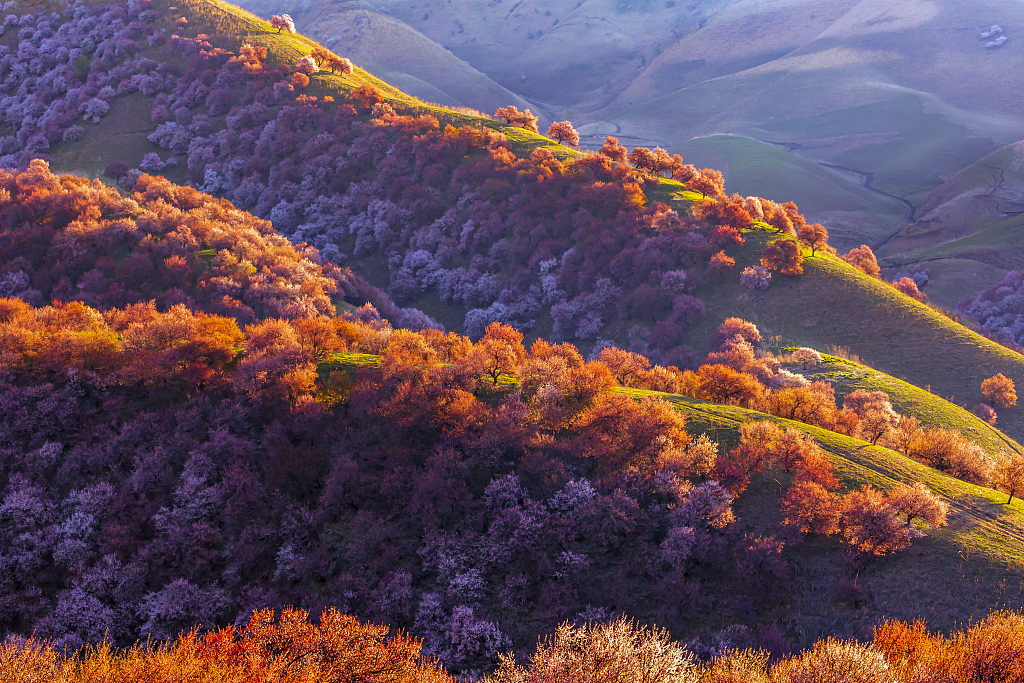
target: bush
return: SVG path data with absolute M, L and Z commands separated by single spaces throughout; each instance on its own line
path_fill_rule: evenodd
M 927 296 L 920 291 L 916 282 L 909 277 L 905 276 L 893 282 L 892 286 L 899 291 L 922 303 L 927 302 Z
M 990 425 L 995 426 L 997 423 L 997 413 L 991 406 L 985 403 L 978 403 L 972 408 L 971 412 L 982 420 Z
M 256 680 L 273 680 L 282 683 L 299 683 L 303 681 L 415 681 L 419 683 L 455 683 L 437 664 L 422 659 L 420 642 L 401 634 L 389 638 L 389 627 L 364 625 L 332 608 L 325 611 L 316 624 L 310 622 L 305 611 L 286 608 L 276 620 L 272 609 L 252 613 L 244 628 L 230 627 L 203 635 L 191 632 L 162 648 L 139 645 L 122 653 L 105 646 L 82 652 L 83 662 L 78 665 L 60 655 L 51 647 L 36 641 L 19 642 L 11 639 L 0 645 L 0 679 L 11 682 L 37 680 L 85 683 L 101 679 L 137 683 L 159 680 L 191 680 L 201 671 L 225 683 L 243 683 Z
M 1013 380 L 999 373 L 994 376 L 983 381 L 981 385 L 981 391 L 983 395 L 990 404 L 1000 407 L 1011 407 L 1016 405 L 1017 397 Z
M 819 641 L 808 651 L 795 658 L 779 663 L 772 668 L 771 679 L 774 683 L 893 683 L 892 674 L 883 654 L 870 647 L 851 641 L 844 641 L 831 638 L 824 641 Z
M 1024 680 L 1024 614 L 1005 611 L 994 613 L 965 632 L 959 633 L 952 639 L 951 647 L 953 660 L 949 668 L 956 681 L 967 683 L 1009 683 Z
M 812 367 L 822 363 L 822 357 L 820 353 L 813 349 L 805 347 L 802 347 L 795 350 L 792 355 L 794 361 L 806 367 Z
M 504 656 L 496 672 L 485 679 L 486 683 L 526 683 L 530 681 L 600 681 L 604 683 L 634 683 L 640 678 L 646 683 L 698 683 L 698 671 L 691 654 L 671 639 L 667 631 L 638 625 L 630 619 L 623 617 L 607 624 L 591 623 L 578 627 L 566 623 L 539 645 L 525 667 L 517 665 L 513 655 Z
M 771 273 L 764 267 L 759 265 L 745 267 L 741 274 L 740 281 L 742 285 L 755 290 L 764 291 L 770 286 L 771 280 Z

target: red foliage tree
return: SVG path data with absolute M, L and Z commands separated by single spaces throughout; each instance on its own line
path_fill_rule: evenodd
M 1024 455 L 1014 451 L 1009 451 L 1001 454 L 996 463 L 993 475 L 993 484 L 999 490 L 1008 494 L 1007 504 L 1011 503 L 1015 495 L 1024 490 Z
M 713 274 L 717 276 L 721 276 L 728 272 L 731 268 L 735 266 L 735 259 L 727 255 L 724 250 L 720 250 L 711 257 L 708 264 L 708 270 Z
M 873 252 L 866 244 L 853 249 L 841 258 L 855 268 L 872 277 L 880 278 L 880 268 Z
M 751 406 L 760 401 L 765 394 L 765 387 L 753 377 L 724 365 L 714 364 L 701 366 L 697 372 L 699 383 L 698 396 L 718 403 L 745 406 Z
M 371 85 L 365 84 L 358 87 L 352 91 L 352 96 L 359 104 L 364 111 L 368 111 L 372 110 L 373 106 L 383 101 L 383 99 L 379 91 Z
M 526 357 L 526 352 L 522 344 L 523 334 L 511 326 L 496 322 L 492 322 L 487 328 L 484 335 L 475 346 L 473 355 L 479 358 L 480 364 L 484 371 L 492 380 L 493 385 L 497 385 L 499 378 L 503 375 L 513 375 L 517 374 Z
M 843 499 L 843 509 L 842 520 L 844 537 L 849 544 L 865 554 L 883 556 L 904 550 L 910 546 L 913 535 L 910 529 L 897 518 L 896 511 L 884 494 L 868 486 L 864 486 L 861 490 L 849 493 Z
M 825 227 L 820 224 L 807 224 L 797 231 L 798 240 L 810 249 L 814 257 L 816 250 L 824 250 L 828 249 L 828 242 L 829 236 Z
M 783 525 L 797 530 L 804 534 L 813 533 L 829 536 L 839 532 L 839 522 L 843 509 L 841 499 L 816 482 L 810 481 L 796 481 L 789 489 L 781 504 L 781 511 L 783 515 Z
M 921 292 L 914 280 L 909 277 L 905 276 L 891 283 L 893 287 L 902 293 L 921 302 L 927 302 L 927 296 Z
M 539 118 L 531 112 L 529 108 L 521 113 L 514 104 L 497 109 L 495 113 L 495 118 L 502 120 L 511 125 L 536 132 L 538 131 L 537 123 Z
M 782 238 L 774 241 L 767 245 L 760 260 L 761 265 L 769 270 L 776 271 L 786 275 L 795 276 L 803 274 L 803 256 L 797 243 L 793 240 Z
M 579 146 L 580 137 L 570 121 L 563 121 L 561 122 L 554 122 L 548 127 L 547 136 L 556 140 L 561 144 L 567 144 L 574 147 Z
M 627 160 L 627 149 L 624 145 L 620 144 L 618 139 L 612 136 L 608 136 L 602 146 L 598 151 L 598 153 L 616 162 L 622 163 Z
M 657 159 L 655 154 L 649 148 L 643 147 L 636 147 L 629 153 L 627 158 L 630 164 L 639 169 L 647 172 L 654 173 L 657 166 Z

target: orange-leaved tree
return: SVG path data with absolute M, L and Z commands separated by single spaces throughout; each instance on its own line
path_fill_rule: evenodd
M 1024 454 L 1014 451 L 1003 453 L 1001 457 L 997 459 L 993 474 L 993 485 L 999 490 L 1008 494 L 1007 504 L 1013 501 L 1014 496 L 1024 490 Z
M 982 393 L 989 403 L 1001 407 L 1010 407 L 1016 405 L 1017 397 L 1013 380 L 1005 376 L 1001 373 L 982 381 L 981 388 Z
M 514 104 L 496 109 L 495 118 L 503 120 L 510 125 L 523 128 L 534 132 L 538 131 L 537 121 L 538 117 L 532 113 L 530 109 L 520 112 Z
M 769 270 L 778 271 L 783 274 L 794 276 L 803 274 L 803 256 L 797 243 L 792 239 L 780 238 L 767 245 L 760 261 L 762 266 Z
M 817 250 L 824 250 L 828 248 L 828 240 L 829 236 L 825 227 L 820 224 L 807 224 L 800 229 L 797 234 L 799 241 L 811 249 L 811 255 L 814 256 Z
M 483 370 L 492 380 L 493 385 L 497 385 L 499 378 L 503 375 L 515 375 L 526 359 L 526 351 L 522 344 L 523 334 L 511 326 L 497 322 L 492 322 L 487 328 L 484 335 L 474 348 L 474 355 L 478 357 Z
M 627 148 L 620 143 L 618 139 L 612 136 L 608 136 L 604 144 L 598 151 L 598 153 L 614 161 L 621 163 L 626 161 L 627 157 Z
M 561 144 L 567 144 L 574 147 L 579 145 L 580 137 L 570 121 L 562 121 L 560 122 L 553 122 L 548 128 L 547 135 L 556 140 Z
M 853 249 L 841 258 L 855 268 L 872 277 L 880 278 L 880 268 L 873 252 L 868 245 L 863 245 Z

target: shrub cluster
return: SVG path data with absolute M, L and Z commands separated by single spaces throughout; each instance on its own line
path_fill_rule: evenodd
M 1024 344 L 1024 270 L 1015 270 L 1008 273 L 1000 283 L 993 287 L 980 293 L 971 299 L 960 304 L 959 310 L 979 323 L 981 327 L 999 341 L 1006 342 L 1019 346 Z
M 1016 682 L 1024 673 L 1024 616 L 1016 612 L 995 612 L 977 624 L 947 636 L 930 633 L 925 624 L 888 621 L 875 628 L 872 642 L 866 643 L 829 637 L 804 651 L 771 664 L 765 651 L 728 649 L 701 663 L 687 648 L 672 640 L 666 631 L 625 619 L 576 626 L 566 623 L 540 644 L 522 665 L 512 656 L 504 657 L 496 672 L 482 679 L 487 683 L 528 683 L 536 681 L 604 681 L 610 683 L 818 683 L 918 683 L 922 681 L 955 681 L 959 683 Z M 389 637 L 386 627 L 368 626 L 331 609 L 314 626 L 301 611 L 285 610 L 276 621 L 269 611 L 254 612 L 245 627 L 230 627 L 200 636 L 194 632 L 163 648 L 136 647 L 122 652 L 103 647 L 87 651 L 79 658 L 64 656 L 47 643 L 36 640 L 6 642 L 0 646 L 0 676 L 9 681 L 48 680 L 63 683 L 94 683 L 109 680 L 137 683 L 154 680 L 190 680 L 231 683 L 265 680 L 296 683 L 312 680 L 412 683 L 449 683 L 455 680 L 434 662 L 420 658 L 420 643 L 401 635 Z
M 1009 456 L 1002 454 L 994 458 L 959 432 L 938 427 L 922 427 L 918 419 L 897 413 L 885 392 L 857 390 L 845 396 L 840 409 L 833 385 L 824 381 L 809 382 L 804 376 L 782 368 L 783 359 L 761 348 L 761 334 L 751 322 L 729 317 L 717 330 L 713 345 L 718 347 L 696 371 L 681 371 L 675 367 L 649 369 L 649 363 L 643 357 L 613 349 L 602 349 L 600 357 L 613 369 L 619 382 L 624 386 L 671 392 L 724 404 L 733 404 L 816 426 L 892 449 L 955 477 L 980 485 L 992 485 L 994 469 Z M 983 391 L 1005 404 L 1015 397 L 1012 381 L 1000 375 L 986 381 Z M 804 365 L 817 363 L 821 356 L 811 349 L 798 349 L 791 359 Z

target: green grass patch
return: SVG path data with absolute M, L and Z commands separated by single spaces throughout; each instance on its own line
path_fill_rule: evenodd
M 1024 214 L 1007 218 L 991 217 L 978 217 L 976 223 L 981 229 L 968 236 L 924 249 L 914 253 L 914 258 L 923 259 L 950 257 L 973 257 L 1003 268 L 1012 269 L 1018 267 L 1024 241 Z M 893 257 L 894 261 L 902 259 L 903 255 Z
M 328 374 L 332 371 L 347 370 L 345 371 L 354 372 L 361 369 L 381 369 L 381 360 L 379 355 L 352 353 L 339 353 L 334 355 L 318 364 L 318 372 L 322 375 Z

